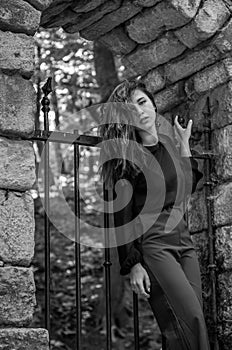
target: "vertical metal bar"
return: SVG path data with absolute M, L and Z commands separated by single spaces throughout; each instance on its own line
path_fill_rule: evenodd
M 81 350 L 81 275 L 80 252 L 80 198 L 79 183 L 80 185 L 79 178 L 79 145 L 74 143 L 74 202 L 75 206 L 74 210 L 75 214 L 75 262 L 76 269 L 75 271 L 76 287 L 76 349 Z M 78 135 L 78 131 L 74 129 L 74 133 Z
M 105 279 L 106 301 L 106 333 L 107 331 L 106 348 L 107 350 L 111 350 L 112 348 L 112 344 L 111 323 L 111 284 L 110 271 L 110 267 L 112 264 L 110 260 L 109 236 L 109 214 L 107 209 L 108 209 L 109 194 L 108 192 L 105 188 L 105 184 L 103 184 L 104 204 L 104 232 L 105 254 L 105 260 L 103 266 L 104 264 L 105 270 Z
M 45 148 L 44 151 L 45 160 L 44 165 L 44 188 L 45 202 L 44 200 L 45 208 L 44 224 L 45 226 L 45 327 L 48 331 L 50 336 L 50 228 L 49 215 L 50 211 L 49 194 L 49 143 L 47 140 L 44 145 Z M 47 96 L 51 91 L 51 78 L 48 78 L 46 83 L 42 89 L 45 95 L 42 100 L 42 110 L 44 114 L 44 128 L 45 132 L 49 133 L 49 122 L 48 115 L 50 110 L 49 106 L 50 102 Z
M 139 340 L 139 325 L 138 308 L 138 298 L 137 294 L 133 292 L 133 312 L 134 330 L 134 348 L 135 350 L 139 350 L 140 349 Z
M 205 191 L 207 210 L 208 235 L 209 253 L 209 263 L 208 267 L 210 272 L 211 292 L 211 307 L 213 327 L 213 338 L 212 345 L 214 350 L 219 350 L 219 347 L 217 333 L 217 316 L 216 293 L 216 276 L 215 272 L 216 264 L 215 266 L 214 247 L 214 240 L 213 219 L 214 213 L 212 200 L 210 197 L 212 193 L 212 188 L 211 173 L 212 169 L 211 158 L 207 157 L 204 164 L 206 180 L 205 184 L 206 186 Z M 210 102 L 208 96 L 206 103 L 206 111 L 202 114 L 204 114 L 205 120 L 204 127 L 205 125 L 204 134 L 205 148 L 207 152 L 211 151 L 211 125 Z

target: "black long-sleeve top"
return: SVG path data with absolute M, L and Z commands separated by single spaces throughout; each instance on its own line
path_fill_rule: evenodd
M 150 231 L 155 230 L 155 226 L 161 216 L 163 211 L 173 207 L 183 204 L 186 197 L 195 191 L 198 181 L 202 178 L 203 174 L 198 169 L 198 162 L 191 156 L 181 157 L 173 141 L 166 135 L 160 134 L 158 144 L 151 146 L 145 146 L 148 154 L 149 165 L 140 172 L 134 180 L 129 180 L 130 184 L 124 180 L 120 182 L 114 190 L 114 198 L 117 197 L 118 201 L 114 206 L 114 221 L 119 259 L 121 267 L 120 274 L 125 275 L 129 273 L 132 266 L 139 262 L 142 262 L 142 255 L 138 245 L 141 243 L 141 234 Z

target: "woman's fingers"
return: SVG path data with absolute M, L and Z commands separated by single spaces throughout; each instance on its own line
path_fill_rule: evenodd
M 146 273 L 144 279 L 145 285 L 145 289 L 149 294 L 150 292 L 150 287 L 151 285 L 149 277 L 147 273 Z

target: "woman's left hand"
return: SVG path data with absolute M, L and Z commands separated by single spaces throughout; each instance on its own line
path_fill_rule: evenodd
M 175 136 L 179 143 L 182 144 L 187 145 L 189 141 L 189 139 L 191 135 L 192 124 L 193 124 L 192 120 L 189 120 L 188 124 L 186 128 L 184 128 L 179 124 L 178 120 L 178 116 L 175 116 L 174 123 L 174 128 Z

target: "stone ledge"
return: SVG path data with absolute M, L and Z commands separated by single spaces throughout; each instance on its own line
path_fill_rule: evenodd
M 0 136 L 0 160 L 1 158 L 0 167 L 0 188 L 5 189 L 9 189 L 19 191 L 25 191 L 31 189 L 36 179 L 35 172 L 35 160 L 33 147 L 32 142 L 26 141 L 10 140 Z
M 29 193 L 15 192 L 0 190 L 0 244 L 1 248 L 0 253 L 0 259 L 3 263 L 7 263 L 11 265 L 24 266 L 29 266 L 32 260 L 34 253 L 34 204 L 33 199 Z
M 30 79 L 34 71 L 34 39 L 24 34 L 15 34 L 13 33 L 0 31 L 0 44 L 1 48 L 0 67 L 1 70 L 12 73 L 18 73 Z
M 34 35 L 39 26 L 40 20 L 41 12 L 37 10 L 33 7 L 23 0 L 1 0 L 0 24 L 0 29 L 20 33 L 25 33 L 30 35 Z
M 33 274 L 32 269 L 28 268 L 12 267 L 1 267 L 0 270 L 0 326 L 16 326 L 21 327 L 29 325 L 32 320 L 33 316 L 34 309 L 36 304 L 35 295 L 35 289 L 34 278 Z
M 48 331 L 44 329 L 40 328 L 4 328 L 0 330 L 0 350 L 32 350 L 30 349 L 37 350 L 49 350 L 49 338 Z
M 0 134 L 21 137 L 29 136 L 33 133 L 34 129 L 34 119 L 36 111 L 36 94 L 33 85 L 30 81 L 26 80 L 19 76 L 10 76 L 0 73 Z

